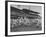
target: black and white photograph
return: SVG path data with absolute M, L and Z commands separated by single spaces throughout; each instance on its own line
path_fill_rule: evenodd
M 16 35 L 27 34 L 31 34 L 44 33 L 44 4 L 40 4 L 32 3 L 26 3 L 14 2 L 8 2 L 8 35 Z

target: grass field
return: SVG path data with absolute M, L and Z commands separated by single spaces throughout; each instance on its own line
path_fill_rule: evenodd
M 11 26 L 11 32 L 15 32 L 26 31 L 37 31 L 42 30 L 42 29 L 41 25 L 38 26 L 34 24 L 30 26 L 21 25 L 23 26 L 14 27 L 12 28 Z

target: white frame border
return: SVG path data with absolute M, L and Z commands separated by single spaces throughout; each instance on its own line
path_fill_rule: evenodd
M 26 34 L 35 34 L 40 33 L 44 33 L 44 4 L 40 4 L 28 3 L 22 3 L 12 2 L 8 2 L 8 35 L 15 35 Z M 22 5 L 31 5 L 38 6 L 42 6 L 42 31 L 30 31 L 18 32 L 10 32 L 10 6 L 11 4 Z

